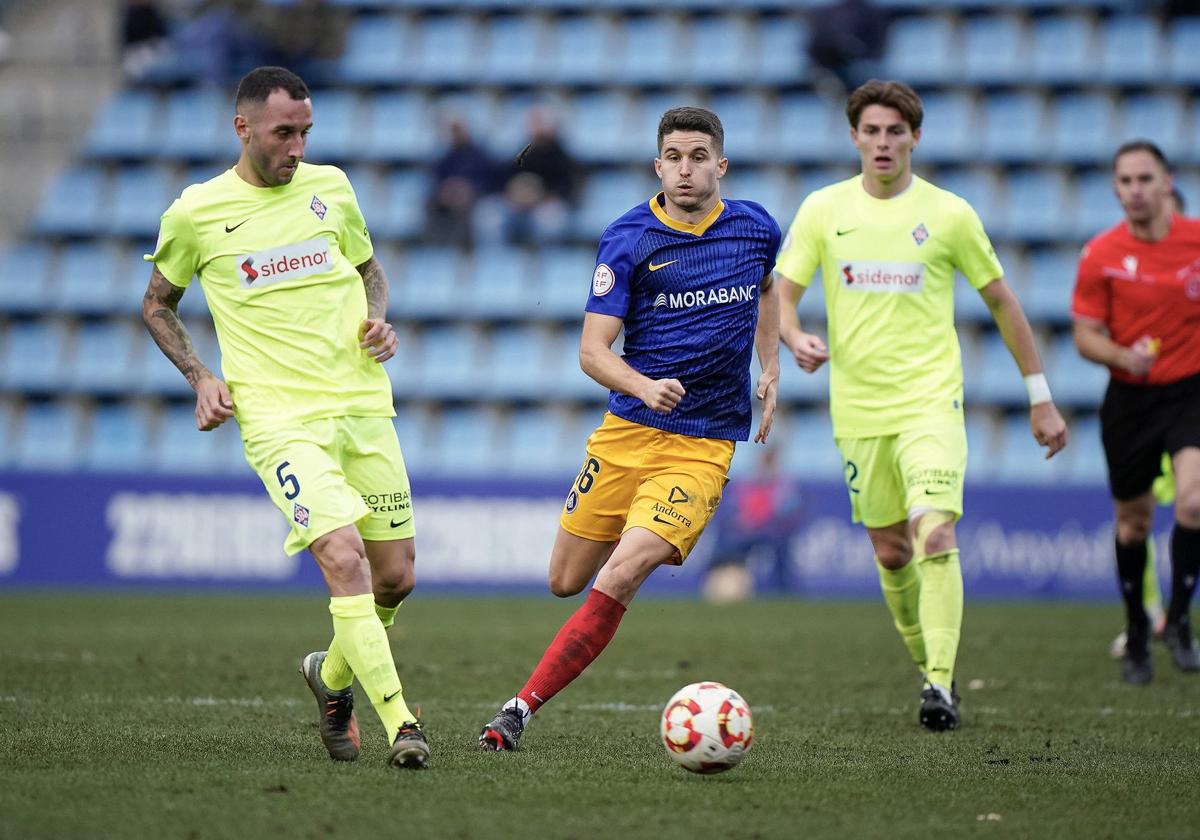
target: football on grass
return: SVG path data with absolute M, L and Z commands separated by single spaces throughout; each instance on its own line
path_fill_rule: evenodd
M 737 765 L 750 749 L 753 738 L 753 722 L 749 706 L 737 692 L 721 683 L 706 681 L 691 684 L 682 688 L 670 698 L 661 716 L 660 734 L 668 755 L 680 766 L 689 771 L 702 774 L 721 773 Z

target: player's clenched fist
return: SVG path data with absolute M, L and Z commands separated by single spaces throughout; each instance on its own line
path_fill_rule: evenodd
M 385 362 L 394 355 L 398 346 L 398 339 L 395 333 L 393 326 L 382 319 L 370 318 L 364 321 L 360 329 L 362 336 L 360 347 L 367 349 L 377 362 Z
M 195 414 L 198 430 L 209 431 L 215 429 L 234 416 L 234 404 L 226 383 L 209 374 L 200 378 L 197 382 L 195 388 L 197 396 Z
M 788 346 L 798 366 L 808 373 L 813 373 L 829 359 L 829 352 L 824 342 L 816 335 L 800 332 L 788 341 Z
M 665 414 L 673 410 L 678 404 L 685 394 L 685 390 L 679 381 L 675 379 L 651 380 L 640 397 L 645 405 L 654 411 Z

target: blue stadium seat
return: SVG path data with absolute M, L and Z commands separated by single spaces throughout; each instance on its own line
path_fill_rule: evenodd
M 7 469 L 11 467 L 14 457 L 12 450 L 16 423 L 14 418 L 17 412 L 10 400 L 0 399 L 0 469 Z
M 792 179 L 785 170 L 773 167 L 747 168 L 736 168 L 731 165 L 730 172 L 721 182 L 721 193 L 723 198 L 746 200 L 762 204 L 782 228 L 788 226 L 799 204 L 799 197 L 794 194 Z
M 720 118 L 725 131 L 724 154 L 737 166 L 779 157 L 779 146 L 774 139 L 777 135 L 775 116 L 776 109 L 763 95 L 747 92 L 720 94 L 710 99 L 709 106 Z
M 408 403 L 398 402 L 396 406 L 396 415 L 394 419 L 394 427 L 401 447 L 407 470 L 410 475 L 423 474 L 426 470 L 430 455 L 432 433 L 431 424 L 425 412 L 415 405 Z
M 424 208 L 429 189 L 428 176 L 423 170 L 403 169 L 394 172 L 384 183 L 382 193 L 386 198 L 383 204 L 374 206 L 372 216 L 367 217 L 368 226 L 379 234 L 389 237 L 409 238 L 418 235 L 424 226 Z
M 973 359 L 964 361 L 964 397 L 969 404 L 1018 405 L 1027 401 L 1027 395 L 1020 372 L 1009 351 L 998 332 L 990 332 L 984 336 Z
M 171 94 L 167 100 L 163 131 L 159 153 L 167 157 L 189 160 L 207 160 L 219 157 L 232 158 L 236 156 L 239 146 L 232 124 L 233 102 L 212 89 L 179 90 Z
M 663 114 L 671 108 L 686 105 L 696 105 L 707 107 L 709 103 L 693 91 L 674 88 L 660 91 L 644 91 L 635 99 L 628 131 L 623 145 L 622 162 L 627 163 L 629 157 L 639 160 L 653 158 L 657 151 L 656 144 L 657 128 Z
M 1065 180 L 1059 171 L 1046 169 L 1014 173 L 1008 180 L 1008 207 L 1000 232 L 1008 236 L 1033 241 L 1055 241 L 1069 232 L 1068 223 L 1073 209 Z
M 143 470 L 149 464 L 150 448 L 149 421 L 146 411 L 134 405 L 124 403 L 112 405 L 101 405 L 94 410 L 91 417 L 90 431 L 83 453 L 83 465 L 88 469 L 99 471 L 130 472 Z
M 580 236 L 598 238 L 611 222 L 639 203 L 647 200 L 656 191 L 648 173 L 628 170 L 600 171 L 593 174 L 586 186 L 577 222 Z
M 1030 81 L 1046 83 L 1062 83 L 1083 82 L 1094 79 L 1097 69 L 1095 57 L 1095 43 L 1091 21 L 1087 17 L 1079 15 L 1055 15 L 1034 20 L 1032 31 L 1033 36 Z
M 136 388 L 137 383 L 132 379 L 133 353 L 144 351 L 144 344 L 139 340 L 135 341 L 133 326 L 128 319 L 122 318 L 84 324 L 77 328 L 68 366 L 67 386 L 78 392 L 93 394 L 115 394 L 128 392 Z
M 922 125 L 922 136 L 918 153 L 923 160 L 956 162 L 976 158 L 978 149 L 978 120 L 975 115 L 974 104 L 970 97 L 962 94 L 933 93 L 923 97 L 924 115 Z
M 480 390 L 487 385 L 482 361 L 481 342 L 477 329 L 460 325 L 427 328 L 418 339 L 420 365 L 407 371 L 408 384 L 403 390 L 410 393 L 414 392 L 431 399 L 459 399 L 476 398 Z
M 956 272 L 953 291 L 955 319 L 958 323 L 970 322 L 989 323 L 993 320 L 990 311 L 978 289 L 971 285 L 962 274 Z
M 1101 93 L 1070 94 L 1056 99 L 1050 107 L 1054 125 L 1051 153 L 1055 159 L 1072 164 L 1095 163 L 1107 160 L 1113 152 L 1113 137 L 1117 136 L 1116 111 L 1111 97 Z
M 80 413 L 72 404 L 55 402 L 27 404 L 19 424 L 19 430 L 12 443 L 12 463 L 19 469 L 34 471 L 64 471 L 77 468 L 81 453 Z
M 486 320 L 525 320 L 531 316 L 530 308 L 535 304 L 532 297 L 534 278 L 531 256 L 523 249 L 501 245 L 478 247 L 473 253 L 466 276 L 468 280 L 461 306 L 463 316 Z
M 497 422 L 490 410 L 469 408 L 443 411 L 438 422 L 438 444 L 434 450 L 431 467 L 433 471 L 442 475 L 475 476 L 493 472 L 498 461 L 498 445 Z
M 1075 281 L 1078 257 L 1078 251 L 1063 249 L 1041 249 L 1031 252 L 1029 259 L 1028 283 L 1021 302 L 1030 320 L 1066 323 L 1070 318 L 1071 298 Z
M 984 132 L 982 154 L 985 159 L 1003 162 L 1023 162 L 1043 159 L 1047 148 L 1047 135 L 1044 103 L 1037 94 L 1028 92 L 995 95 L 986 99 L 983 104 L 983 128 Z
M 1099 27 L 1099 72 L 1102 80 L 1119 84 L 1144 84 L 1158 81 L 1163 76 L 1165 46 L 1157 19 L 1147 14 L 1137 15 L 1118 15 L 1107 20 Z
M 1195 59 L 1200 53 L 1200 17 L 1178 18 L 1172 22 L 1167 35 L 1168 45 L 1167 74 L 1172 81 L 1179 83 L 1200 83 L 1200 63 Z
M 896 20 L 891 26 L 884 57 L 884 78 L 905 79 L 909 84 L 940 83 L 959 74 L 956 57 L 960 51 L 954 27 L 949 18 L 929 15 L 917 15 Z
M 1121 112 L 1121 128 L 1118 137 L 1122 140 L 1145 138 L 1154 140 L 1172 162 L 1189 150 L 1188 129 L 1186 120 L 1185 101 L 1178 94 L 1164 92 L 1136 95 L 1125 98 Z
M 560 18 L 549 42 L 556 47 L 551 49 L 549 58 L 548 77 L 565 84 L 594 83 L 598 80 L 611 79 L 614 74 L 616 63 L 615 51 L 616 45 L 614 36 L 606 19 L 599 15 L 585 15 Z
M 1103 486 L 1107 480 L 1107 469 L 1101 441 L 1100 425 L 1098 415 L 1093 413 L 1075 415 L 1068 422 L 1070 438 L 1068 449 L 1070 455 L 1069 464 L 1069 479 L 1077 483 Z
M 359 15 L 354 20 L 347 37 L 346 46 L 338 64 L 337 73 L 345 81 L 357 84 L 377 84 L 400 83 L 406 81 L 413 67 L 410 57 L 412 52 L 410 27 L 402 17 L 387 15 L 377 16 Z
M 564 122 L 564 139 L 574 155 L 586 161 L 621 159 L 630 146 L 629 131 L 630 106 L 627 99 L 621 94 L 614 91 L 578 94 L 574 99 L 572 111 Z
M 774 141 L 789 160 L 824 162 L 844 155 L 850 144 L 845 134 L 847 126 L 843 115 L 822 98 L 812 94 L 785 94 L 780 98 L 778 106 L 779 133 Z
M 808 38 L 808 29 L 803 20 L 791 16 L 777 17 L 765 15 L 759 18 L 754 50 L 757 60 L 749 63 L 752 73 L 751 78 L 762 84 L 793 85 L 804 78 L 808 70 L 806 46 Z
M 114 271 L 115 275 L 112 293 L 112 312 L 138 313 L 154 267 L 152 263 L 144 262 L 142 255 L 153 251 L 155 242 L 148 242 L 141 246 L 134 246 L 126 250 L 119 258 Z M 181 302 L 181 306 L 195 291 L 189 288 Z M 193 286 L 199 286 L 193 281 Z
M 484 394 L 500 402 L 533 399 L 543 396 L 546 390 L 546 343 L 544 335 L 538 329 L 518 326 L 502 328 L 493 332 L 483 363 Z
M 1121 207 L 1115 196 L 1110 171 L 1107 168 L 1081 176 L 1077 180 L 1077 208 L 1074 218 L 1073 234 L 1080 241 L 1086 241 L 1120 221 L 1123 215 Z
M 379 93 L 368 101 L 363 126 L 362 155 L 372 160 L 393 161 L 420 161 L 429 159 L 440 149 L 436 123 L 424 94 L 414 90 Z
M 105 225 L 107 189 L 107 178 L 104 172 L 97 167 L 80 166 L 67 169 L 58 178 L 44 196 L 35 214 L 33 226 L 36 232 L 49 235 L 90 235 L 96 233 Z
M 996 181 L 986 169 L 976 168 L 955 169 L 941 172 L 932 180 L 936 185 L 965 199 L 978 214 L 986 230 L 990 230 L 1002 221 L 1003 207 Z
M 579 362 L 579 329 L 573 325 L 560 331 L 549 339 L 549 361 L 546 372 L 546 397 L 571 400 L 600 401 L 607 399 L 607 391 L 582 371 Z M 618 345 L 614 343 L 614 351 L 619 354 L 620 350 Z
M 68 369 L 66 348 L 70 337 L 62 324 L 54 319 L 10 323 L 3 351 L 0 355 L 0 386 L 11 391 L 46 392 L 58 392 L 64 384 Z
M 357 95 L 350 91 L 342 90 L 325 90 L 313 102 L 313 128 L 309 135 L 305 153 L 306 159 L 314 163 L 339 163 L 355 157 L 360 154 L 364 145 L 360 128 L 363 122 L 359 114 L 359 101 Z
M 58 311 L 85 314 L 104 314 L 121 309 L 121 305 L 116 299 L 118 266 L 122 263 L 116 251 L 110 246 L 95 242 L 71 244 L 63 250 L 56 272 L 57 282 L 51 298 L 53 307 Z M 125 312 L 129 314 L 135 310 L 126 308 Z
M 1064 481 L 1069 471 L 1065 458 L 1056 457 L 1048 461 L 1045 458 L 1045 450 L 1037 444 L 1032 435 L 1028 413 L 1023 410 L 1006 417 L 1001 424 L 997 456 L 992 475 L 996 481 L 1023 484 L 1050 484 Z
M 403 272 L 392 283 L 389 311 L 394 317 L 407 320 L 426 318 L 452 318 L 459 316 L 463 304 L 461 294 L 463 287 L 464 267 L 460 253 L 449 248 L 419 247 L 408 250 Z
M 674 65 L 674 51 L 670 46 L 678 42 L 675 25 L 669 17 L 660 15 L 652 15 L 643 17 L 627 17 L 617 31 L 616 40 L 619 46 L 617 63 L 619 80 L 632 85 L 655 85 L 671 81 L 677 71 Z
M 159 126 L 158 113 L 160 104 L 156 94 L 142 90 L 127 90 L 118 94 L 107 103 L 94 122 L 85 142 L 85 152 L 92 157 L 122 159 L 139 159 L 154 154 L 158 151 L 159 139 L 158 134 Z
M 701 84 L 712 83 L 724 85 L 741 84 L 752 80 L 752 63 L 759 55 L 751 46 L 751 34 L 744 18 L 738 16 L 716 15 L 692 19 L 684 37 L 689 46 L 688 50 L 677 58 L 683 61 L 682 71 L 684 76 Z
M 1048 377 L 1056 403 L 1060 405 L 1098 409 L 1108 384 L 1109 374 L 1105 367 L 1083 359 L 1075 348 L 1072 335 L 1067 333 L 1056 339 L 1047 354 L 1049 360 L 1047 364 Z
M 460 15 L 426 16 L 415 34 L 415 46 L 412 50 L 413 61 L 411 74 L 414 80 L 430 84 L 471 84 L 482 78 L 481 47 L 477 25 L 473 19 Z
M 529 476 L 561 476 L 565 480 L 577 469 L 583 440 L 567 440 L 567 424 L 562 412 L 552 408 L 539 407 L 515 411 L 510 415 L 499 453 L 500 459 L 498 466 L 506 475 Z
M 543 27 L 534 15 L 499 15 L 490 19 L 486 28 L 482 62 L 482 77 L 490 84 L 527 84 L 546 78 L 548 59 L 544 43 Z
M 1012 83 L 1024 77 L 1027 71 L 1029 35 L 1019 16 L 1005 14 L 973 17 L 967 20 L 962 34 L 963 76 L 970 83 L 986 85 Z
M 773 436 L 781 433 L 778 444 L 783 447 L 781 461 L 786 470 L 804 480 L 839 480 L 842 476 L 842 464 L 840 455 L 835 444 L 828 411 L 823 409 L 811 411 L 798 411 L 790 415 L 780 429 L 773 431 Z
M 139 393 L 162 396 L 193 397 L 193 392 L 184 377 L 164 355 L 149 335 L 140 338 L 141 350 L 134 349 L 134 361 L 130 379 Z M 198 321 L 189 319 L 184 322 L 192 339 L 196 353 L 201 362 L 216 374 L 221 375 L 221 356 L 217 342 L 210 326 Z
M 187 402 L 168 405 L 159 422 L 158 432 L 149 450 L 147 464 L 153 469 L 175 475 L 229 473 L 248 469 L 241 453 L 241 443 L 237 423 L 229 420 L 213 431 L 201 432 L 196 427 L 193 403 Z
M 50 269 L 52 256 L 49 248 L 42 243 L 22 242 L 6 249 L 0 257 L 0 311 L 19 314 L 44 312 L 48 307 L 54 291 Z
M 969 479 L 974 481 L 990 479 L 992 470 L 997 459 L 995 450 L 997 446 L 996 424 L 989 411 L 979 408 L 967 409 L 965 416 L 965 427 L 968 444 L 967 475 Z
M 541 251 L 535 284 L 530 293 L 530 317 L 542 319 L 561 319 L 572 320 L 581 319 L 590 289 L 590 283 L 595 265 L 595 248 L 546 248 Z
M 108 233 L 124 236 L 158 236 L 161 216 L 176 196 L 173 179 L 164 171 L 155 167 L 131 167 L 119 169 L 114 180 L 113 193 L 108 212 L 103 215 L 103 229 Z
M 781 346 L 781 374 L 778 389 L 780 402 L 799 403 L 814 403 L 827 401 L 829 397 L 830 366 L 827 362 L 815 372 L 810 374 L 799 368 L 786 348 Z M 816 322 L 802 317 L 802 327 L 810 333 L 817 329 Z M 819 301 L 821 294 L 819 289 L 806 291 L 804 301 L 811 295 Z M 755 377 L 758 368 L 752 367 Z

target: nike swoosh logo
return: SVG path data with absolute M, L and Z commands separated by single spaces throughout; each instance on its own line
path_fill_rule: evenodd
M 389 695 L 385 695 L 383 698 L 384 703 L 388 702 L 392 699 L 400 694 L 400 691 L 396 691 Z
M 391 521 L 390 524 L 392 528 L 396 528 L 401 526 L 405 524 L 413 518 L 411 516 L 399 522 Z
M 648 265 L 649 271 L 653 272 L 663 268 L 672 264 L 679 261 L 677 260 L 679 259 L 673 260 L 659 264 L 655 264 L 651 261 Z
M 849 233 L 857 229 L 858 228 L 851 228 L 843 230 L 840 229 L 836 230 L 836 235 L 840 237 Z
M 661 519 L 656 513 L 653 517 L 654 521 L 664 524 L 670 525 L 674 527 L 678 527 L 678 523 L 671 520 Z
M 246 222 L 250 220 L 249 218 L 231 227 L 227 225 L 225 227 L 225 233 L 231 233 L 246 223 Z

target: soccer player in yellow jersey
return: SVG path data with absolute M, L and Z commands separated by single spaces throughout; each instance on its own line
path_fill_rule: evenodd
M 406 705 L 386 634 L 401 602 L 414 586 L 414 529 L 408 479 L 391 418 L 394 414 L 390 382 L 381 364 L 395 354 L 398 339 L 385 317 L 389 290 L 352 188 L 341 170 L 302 162 L 314 114 L 308 88 L 298 76 L 280 67 L 261 67 L 244 76 L 238 88 L 233 124 L 242 147 L 237 165 L 211 180 L 188 188 L 164 213 L 155 252 L 145 258 L 155 264 L 143 302 L 143 319 L 158 345 L 196 391 L 196 427 L 206 432 L 233 418 L 239 423 L 246 458 L 291 526 L 284 548 L 291 554 L 308 547 L 329 587 L 334 636 L 329 648 L 304 657 L 300 669 L 319 703 L 321 739 L 333 760 L 355 760 L 361 747 L 350 684 L 356 675 L 383 722 L 391 745 L 389 765 L 425 769 L 429 751 L 420 724 Z M 222 352 L 222 380 L 200 361 L 175 308 L 194 276 L 200 277 Z
M 851 137 L 861 157 L 862 174 L 811 193 L 800 207 L 782 247 L 775 271 L 781 276 L 781 337 L 801 368 L 810 373 L 830 360 L 833 433 L 842 456 L 853 519 L 866 526 L 877 560 L 883 594 L 897 628 L 924 678 L 919 717 L 922 726 L 935 731 L 958 728 L 960 719 L 953 675 L 961 625 L 963 595 L 955 526 L 962 514 L 963 476 L 967 459 L 960 352 L 953 321 L 953 284 L 956 268 L 982 295 L 1028 386 L 1033 436 L 1050 458 L 1067 444 L 1067 428 L 1051 399 L 1029 323 L 1008 284 L 978 217 L 966 201 L 912 174 L 911 155 L 921 137 L 922 105 L 914 90 L 901 82 L 872 80 L 851 93 L 847 108 Z M 823 272 L 829 344 L 801 329 L 795 307 L 818 268 Z

